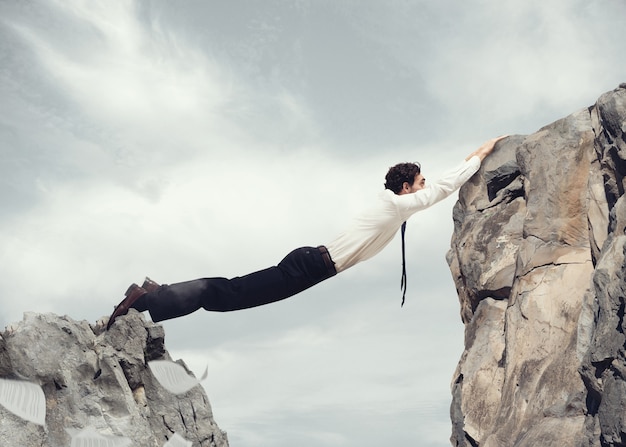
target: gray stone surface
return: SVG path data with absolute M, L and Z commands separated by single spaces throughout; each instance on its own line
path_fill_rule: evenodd
M 557 121 L 528 136 L 513 136 L 499 143 L 495 152 L 487 159 L 476 176 L 461 189 L 454 211 L 455 229 L 447 259 L 457 288 L 462 320 L 466 325 L 465 348 L 452 382 L 452 444 L 456 446 L 626 446 L 626 341 L 624 315 L 626 311 L 626 205 L 624 197 L 626 170 L 626 84 L 601 96 L 596 104 Z
M 193 447 L 228 447 L 227 435 L 215 424 L 207 395 L 200 385 L 181 395 L 173 395 L 161 387 L 151 374 L 146 362 L 159 359 L 172 360 L 164 347 L 164 332 L 162 327 L 146 321 L 141 314 L 131 310 L 128 316 L 118 319 L 107 333 L 101 321 L 94 325 L 59 315 L 27 313 L 22 321 L 11 325 L 0 337 L 0 378 L 26 380 L 42 385 L 46 399 L 46 427 L 19 419 L 0 405 L 0 446 L 68 447 L 71 440 L 65 429 L 79 429 L 93 427 L 103 435 L 125 436 L 133 441 L 133 445 L 145 447 L 162 447 L 175 432 L 193 443 Z

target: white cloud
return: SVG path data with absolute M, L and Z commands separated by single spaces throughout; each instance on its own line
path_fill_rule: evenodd
M 439 54 L 428 66 L 429 72 L 426 78 L 431 93 L 455 112 L 455 119 L 470 110 L 488 123 L 485 127 L 495 127 L 502 133 L 529 133 L 535 131 L 538 115 L 544 124 L 591 104 L 602 90 L 614 88 L 626 74 L 622 68 L 621 73 L 612 69 L 623 45 L 608 38 L 605 30 L 608 24 L 625 11 L 623 5 L 602 5 L 602 19 L 588 17 L 590 6 L 585 3 L 561 1 L 557 2 L 530 1 L 518 3 L 485 2 L 478 8 L 471 2 L 452 12 L 451 20 L 454 25 L 440 33 Z M 514 129 L 504 129 L 504 123 L 519 122 Z
M 114 5 L 104 4 L 82 4 L 63 2 L 57 4 L 59 9 L 76 20 L 88 25 L 91 32 L 81 35 L 76 45 L 91 49 L 78 58 L 70 48 L 57 46 L 49 38 L 49 33 L 56 31 L 21 25 L 13 25 L 20 35 L 29 43 L 47 72 L 51 73 L 56 86 L 76 105 L 77 111 L 70 118 L 88 129 L 78 129 L 91 138 L 102 138 L 98 143 L 105 146 L 111 143 L 107 138 L 122 141 L 128 157 L 137 157 L 135 164 L 155 159 L 164 162 L 171 162 L 173 150 L 179 157 L 207 148 L 207 136 L 218 131 L 223 135 L 228 124 L 222 117 L 222 111 L 232 98 L 232 82 L 202 53 L 195 49 L 182 45 L 175 36 L 163 32 L 156 28 L 147 28 L 135 14 L 133 2 L 118 2 Z M 91 135 L 90 125 L 100 129 L 105 135 Z

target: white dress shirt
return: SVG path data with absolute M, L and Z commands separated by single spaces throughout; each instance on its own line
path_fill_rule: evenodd
M 474 156 L 454 169 L 449 171 L 439 180 L 413 193 L 398 195 L 388 189 L 384 190 L 373 207 L 355 219 L 351 227 L 326 246 L 338 273 L 362 261 L 369 259 L 381 251 L 393 238 L 403 222 L 416 212 L 423 210 L 444 199 L 458 189 L 478 171 L 481 163 L 479 156 Z

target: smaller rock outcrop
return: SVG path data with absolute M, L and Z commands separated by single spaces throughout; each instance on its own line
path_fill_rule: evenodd
M 75 321 L 68 317 L 49 314 L 25 313 L 23 321 L 12 325 L 0 334 L 0 378 L 29 381 L 41 385 L 46 401 L 46 426 L 27 422 L 0 406 L 0 446 L 15 446 L 68 447 L 72 441 L 69 432 L 92 429 L 103 435 L 125 437 L 131 440 L 133 445 L 144 447 L 162 447 L 175 433 L 192 443 L 193 447 L 228 447 L 227 435 L 219 429 L 214 420 L 208 397 L 200 385 L 183 394 L 174 395 L 163 388 L 151 373 L 148 362 L 154 360 L 171 360 L 164 344 L 164 331 L 162 327 L 146 321 L 141 314 L 131 310 L 127 316 L 118 319 L 109 331 L 104 331 L 102 320 L 93 326 L 85 321 Z

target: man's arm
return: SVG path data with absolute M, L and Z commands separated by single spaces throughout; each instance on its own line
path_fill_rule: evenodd
M 469 160 L 474 156 L 478 156 L 482 162 L 493 150 L 497 142 L 504 138 L 505 138 L 509 135 L 505 135 L 491 139 L 484 143 L 476 150 L 467 156 L 465 160 Z
M 444 199 L 458 189 L 477 172 L 480 166 L 480 161 L 476 161 L 477 157 L 471 156 L 469 159 L 463 162 L 456 167 L 445 172 L 442 177 L 426 186 L 426 187 L 413 193 L 400 195 L 390 194 L 393 200 L 399 207 L 401 215 L 408 213 L 407 217 L 416 212 L 427 208 Z

